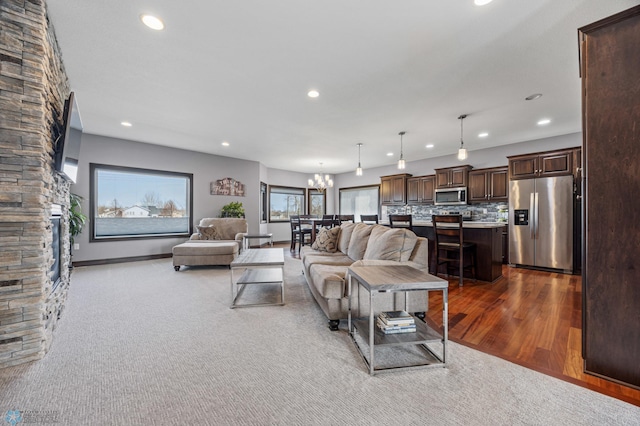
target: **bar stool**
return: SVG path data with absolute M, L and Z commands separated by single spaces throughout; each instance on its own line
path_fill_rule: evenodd
M 406 228 L 413 231 L 412 224 L 412 215 L 400 214 L 390 214 L 389 216 L 390 228 Z
M 432 215 L 432 221 L 434 229 L 435 239 L 435 258 L 436 262 L 435 275 L 437 275 L 442 264 L 446 264 L 446 276 L 448 277 L 451 264 L 457 264 L 459 277 L 459 287 L 463 286 L 464 269 L 471 269 L 473 280 L 476 281 L 477 258 L 476 253 L 476 243 L 463 242 L 463 221 L 461 215 Z M 471 259 L 466 266 L 465 259 Z M 463 255 L 467 252 L 467 256 Z
M 360 215 L 362 224 L 363 223 L 370 224 L 378 224 L 378 215 L 376 214 L 374 215 Z

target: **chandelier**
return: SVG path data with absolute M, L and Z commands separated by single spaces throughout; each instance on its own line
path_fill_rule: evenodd
M 308 182 L 309 187 L 314 188 L 319 192 L 323 192 L 327 188 L 333 187 L 333 181 L 328 174 L 323 176 L 322 169 L 323 163 L 319 163 L 320 165 L 320 174 L 315 174 L 314 179 L 309 179 Z

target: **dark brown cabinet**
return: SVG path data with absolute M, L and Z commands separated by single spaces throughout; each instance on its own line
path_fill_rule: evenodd
M 497 168 L 481 169 L 470 171 L 468 175 L 468 202 L 496 202 L 508 200 L 508 167 L 499 167 Z
M 381 176 L 381 204 L 384 205 L 406 204 L 407 196 L 406 198 L 407 193 L 406 188 L 407 179 L 412 176 L 409 174 L 397 174 L 399 175 Z
M 425 176 L 414 177 L 407 179 L 407 204 L 433 204 L 434 200 L 435 179 L 435 175 L 431 175 Z
M 638 141 L 640 83 L 640 56 L 638 52 L 640 37 L 640 5 L 584 27 L 579 30 L 582 87 L 583 137 L 583 196 L 585 201 L 583 209 L 584 256 L 582 280 L 583 310 L 583 354 L 585 369 L 587 373 L 625 383 L 640 388 L 640 288 L 640 269 L 638 265 L 638 236 L 640 232 L 640 209 L 637 195 L 640 191 L 640 145 Z
M 472 167 L 472 166 L 466 165 L 449 168 L 435 169 L 436 175 L 435 174 L 436 188 L 466 187 L 468 183 L 468 174 Z
M 570 175 L 574 173 L 573 165 L 575 148 L 565 150 L 514 156 L 509 156 L 509 176 L 510 180 L 525 179 L 555 176 Z

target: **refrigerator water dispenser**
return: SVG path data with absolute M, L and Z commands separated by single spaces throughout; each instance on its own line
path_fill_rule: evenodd
M 529 210 L 527 209 L 517 209 L 515 210 L 514 211 L 514 225 L 527 226 L 529 225 Z

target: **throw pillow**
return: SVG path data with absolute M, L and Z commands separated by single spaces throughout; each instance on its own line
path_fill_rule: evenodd
M 312 245 L 312 249 L 331 253 L 335 253 L 338 248 L 338 239 L 340 232 L 340 227 L 336 227 L 332 228 L 321 228 L 317 235 L 315 240 Z
M 208 226 L 197 226 L 197 229 L 201 239 L 206 240 L 220 240 L 220 237 L 216 228 L 212 225 Z

